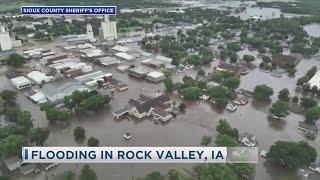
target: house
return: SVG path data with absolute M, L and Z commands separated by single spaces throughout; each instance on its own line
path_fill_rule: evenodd
M 125 72 L 129 70 L 130 66 L 126 65 L 120 65 L 122 66 L 118 66 L 117 69 L 119 72 Z
M 159 61 L 166 63 L 171 64 L 173 60 L 174 59 L 163 56 L 158 55 L 158 57 L 157 55 L 155 59 L 158 61 Z
M 163 95 L 153 98 L 140 94 L 140 95 L 139 99 L 131 99 L 127 102 L 129 103 L 119 110 L 113 113 L 113 114 L 118 120 L 123 114 L 128 114 L 137 118 L 140 119 L 147 117 L 152 117 L 156 120 L 160 121 L 165 122 L 171 119 L 172 117 L 171 113 L 170 112 L 172 109 L 172 102 L 169 96 Z
M 138 68 L 133 68 L 129 69 L 129 75 L 136 78 L 141 79 L 143 79 L 148 73 L 148 71 L 147 71 L 142 68 L 136 67 Z
M 20 168 L 21 166 L 21 161 L 18 156 L 13 156 L 4 160 L 4 163 L 9 171 L 11 172 L 15 170 Z
M 130 50 L 129 49 L 129 48 L 124 46 L 118 45 L 115 46 L 111 49 L 118 52 L 120 52 L 124 53 Z
M 98 58 L 99 61 L 101 65 L 108 67 L 110 66 L 117 65 L 121 63 L 122 62 L 117 59 L 113 57 L 101 57 L 103 58 Z
M 240 142 L 247 147 L 253 147 L 257 145 L 257 140 L 256 142 L 255 136 L 247 132 L 244 133 L 239 135 L 239 142 Z
M 32 86 L 31 81 L 23 76 L 19 76 L 19 77 L 14 78 L 10 80 L 13 86 L 16 88 L 20 90 L 21 89 L 28 88 Z
M 47 102 L 46 96 L 41 92 L 37 92 L 29 97 L 32 102 L 33 102 L 37 105 L 39 105 Z
M 120 52 L 118 53 L 116 53 L 115 56 L 122 60 L 129 61 L 134 61 L 135 60 L 134 57 L 126 53 Z
M 164 74 L 160 72 L 156 71 L 152 71 L 154 72 L 149 72 L 146 76 L 146 80 L 147 80 L 154 83 L 158 83 L 162 81 L 166 78 Z
M 296 65 L 298 62 L 297 58 L 293 56 L 290 55 L 276 54 L 272 56 L 272 62 L 274 63 L 278 66 L 285 69 L 286 68 L 291 64 L 292 65 Z

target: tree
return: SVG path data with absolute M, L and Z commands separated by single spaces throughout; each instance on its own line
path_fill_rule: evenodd
M 42 146 L 44 143 L 48 138 L 50 133 L 48 129 L 44 128 L 32 128 L 29 132 L 30 142 L 31 140 L 31 142 L 36 144 L 36 146 Z
M 216 146 L 227 147 L 234 147 L 238 145 L 237 141 L 238 140 L 233 137 L 226 134 L 219 134 L 217 137 L 215 142 Z
M 60 178 L 60 180 L 75 180 L 75 173 L 72 171 L 66 171 Z
M 310 97 L 306 97 L 308 98 L 301 98 L 300 101 L 301 106 L 302 106 L 307 109 L 313 107 L 317 106 L 318 104 L 316 100 Z
M 93 169 L 89 166 L 90 165 L 85 164 L 82 169 L 81 171 L 80 178 L 78 179 L 83 180 L 97 180 L 97 176 Z
M 201 49 L 199 56 L 200 54 L 200 57 L 202 64 L 208 64 L 212 62 L 213 58 L 213 51 L 211 49 L 207 48 L 202 50 Z
M 24 66 L 23 65 L 26 61 L 26 59 L 22 56 L 16 53 L 11 54 L 8 58 L 5 59 L 6 64 L 10 66 L 16 67 L 16 68 L 20 67 Z
M 142 179 L 145 180 L 164 180 L 165 179 L 163 175 L 159 172 L 157 171 L 155 171 L 149 174 L 144 178 Z
M 212 141 L 212 137 L 210 136 L 203 136 L 202 139 L 201 144 L 202 146 L 206 146 L 210 145 Z
M 15 105 L 16 101 L 16 96 L 18 95 L 14 92 L 9 90 L 3 90 L 0 94 L 0 98 L 3 100 L 4 104 L 3 104 L 4 106 L 11 105 Z
M 221 119 L 220 118 L 219 123 L 216 129 L 220 134 L 225 134 L 235 138 L 236 139 L 240 138 L 239 137 L 239 134 L 237 129 L 236 128 L 232 128 L 229 124 L 225 119 Z
M 320 117 L 320 108 L 318 107 L 312 107 L 308 108 L 306 113 L 305 115 L 306 121 L 311 122 L 317 121 Z
M 47 102 L 40 105 L 40 110 L 43 111 L 48 111 L 50 109 L 55 107 L 55 105 L 49 102 Z
M 111 99 L 109 96 L 95 95 L 87 98 L 82 101 L 79 106 L 83 108 L 84 110 L 89 111 L 96 111 L 101 109 L 105 107 L 105 105 L 109 103 Z
M 243 58 L 243 60 L 247 62 L 247 63 L 251 62 L 255 60 L 255 57 L 251 55 L 244 55 Z
M 2 157 L 6 157 L 15 154 L 19 154 L 24 143 L 22 136 L 16 135 L 10 135 L 4 139 L 0 142 L 0 154 Z
M 171 78 L 169 77 L 167 77 L 164 81 L 165 86 L 167 91 L 172 92 L 174 91 L 175 87 L 175 86 Z
M 225 86 L 232 90 L 237 89 L 239 87 L 240 83 L 240 78 L 239 78 L 235 76 L 230 76 L 232 77 L 227 78 L 224 84 Z
M 286 88 L 285 88 L 281 90 L 278 95 L 278 98 L 283 101 L 289 101 L 290 99 L 290 94 L 288 89 Z
M 24 129 L 25 132 L 28 132 L 30 128 L 34 127 L 33 126 L 31 113 L 27 111 L 23 111 L 25 112 L 19 112 L 17 116 L 17 120 L 16 124 Z
M 262 84 L 264 85 L 257 85 L 254 89 L 254 99 L 260 101 L 268 100 L 269 99 L 271 95 L 273 95 L 274 92 L 272 88 L 268 87 L 269 86 Z
M 292 99 L 292 102 L 297 103 L 299 102 L 299 97 L 298 96 L 294 96 Z
M 240 179 L 245 180 L 250 179 L 254 176 L 255 172 L 255 171 L 254 167 L 250 164 L 234 164 L 231 166 L 232 168 L 239 178 Z
M 69 119 L 70 117 L 70 113 L 64 110 L 60 110 L 55 108 L 52 108 L 46 111 L 46 115 L 47 119 L 51 122 L 61 121 L 65 121 Z
M 17 117 L 20 112 L 20 110 L 18 108 L 14 107 L 9 107 L 11 108 L 7 108 L 5 112 L 5 115 L 7 120 L 12 122 L 16 122 L 17 121 Z
M 271 108 L 269 110 L 270 113 L 272 113 L 272 115 L 279 117 L 283 117 L 287 115 L 288 113 L 288 103 L 284 101 L 278 100 L 277 102 L 273 104 Z
M 190 86 L 191 87 L 187 87 L 180 90 L 180 92 L 183 96 L 183 98 L 190 100 L 195 100 L 199 99 L 200 94 L 201 96 L 201 91 L 198 87 Z
M 93 137 L 90 137 L 87 142 L 87 145 L 90 147 L 95 147 L 99 146 L 99 140 Z
M 298 142 L 278 141 L 273 145 L 271 146 L 269 151 L 267 154 L 267 158 L 269 161 L 277 163 L 285 167 L 295 169 L 300 167 L 309 165 L 310 163 L 315 161 L 317 156 L 317 153 L 314 147 L 311 146 L 307 143 L 302 141 L 297 143 Z
M 238 179 L 235 173 L 231 167 L 227 164 L 199 164 L 201 165 L 197 165 L 193 168 L 195 173 L 199 179 L 209 180 L 238 180 Z
M 229 90 L 222 86 L 217 86 L 213 87 L 211 90 L 210 88 L 210 93 L 211 97 L 216 98 L 226 98 L 226 99 L 230 97 L 230 93 Z
M 200 69 L 197 74 L 199 76 L 205 76 L 205 74 L 206 74 L 204 70 Z
M 85 129 L 82 127 L 79 126 L 75 128 L 73 132 L 73 134 L 75 139 L 84 139 L 85 137 Z
M 174 169 L 170 169 L 172 170 L 169 170 L 167 174 L 168 180 L 182 180 L 183 178 L 182 179 L 178 171 Z

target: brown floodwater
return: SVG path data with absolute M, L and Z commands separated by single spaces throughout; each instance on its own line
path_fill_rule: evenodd
M 23 110 L 31 111 L 34 119 L 34 126 L 45 127 L 49 126 L 51 133 L 49 138 L 46 143 L 46 146 L 85 146 L 86 143 L 76 142 L 73 137 L 73 129 L 77 126 L 81 126 L 85 128 L 87 138 L 93 136 L 99 139 L 101 146 L 199 146 L 202 136 L 209 135 L 214 138 L 218 135 L 215 129 L 220 118 L 226 118 L 232 127 L 238 128 L 240 132 L 246 131 L 255 135 L 259 143 L 258 146 L 260 150 L 268 150 L 271 145 L 278 140 L 295 141 L 305 140 L 314 146 L 320 154 L 320 140 L 319 136 L 316 140 L 308 140 L 297 129 L 298 122 L 304 120 L 303 116 L 292 113 L 281 122 L 273 122 L 267 119 L 269 104 L 253 103 L 252 99 L 248 105 L 239 107 L 237 111 L 233 113 L 225 111 L 218 111 L 209 104 L 203 101 L 191 102 L 186 102 L 187 106 L 187 111 L 164 125 L 154 124 L 153 121 L 148 119 L 136 121 L 124 119 L 122 120 L 115 120 L 112 115 L 113 112 L 127 103 L 128 99 L 137 97 L 140 93 L 155 97 L 157 89 L 164 92 L 164 86 L 162 83 L 158 84 L 154 84 L 128 77 L 128 73 L 121 73 L 112 68 L 105 68 L 97 66 L 93 68 L 113 73 L 114 78 L 127 82 L 129 86 L 129 90 L 125 92 L 116 93 L 108 108 L 94 115 L 90 115 L 81 117 L 73 117 L 68 125 L 64 127 L 57 125 L 49 125 L 43 113 L 23 95 L 23 91 L 19 91 L 18 96 L 18 102 Z M 100 179 L 125 180 L 144 176 L 150 172 L 158 170 L 164 173 L 170 169 L 192 168 L 192 164 L 91 164 Z M 257 69 L 252 70 L 248 75 L 242 77 L 240 87 L 251 90 L 258 84 L 266 84 L 274 89 L 275 93 L 271 100 L 276 101 L 278 91 L 284 88 L 288 88 L 291 93 L 295 93 L 295 88 L 296 78 L 303 76 L 311 66 L 316 65 L 319 67 L 319 63 L 314 59 L 305 59 L 297 66 L 297 73 L 296 77 L 290 78 L 285 76 L 281 78 L 274 77 Z M 259 158 L 259 162 L 256 166 L 256 174 L 254 179 L 259 180 L 298 179 L 294 172 L 272 165 L 267 164 L 263 158 Z M 43 179 L 46 177 L 50 177 L 54 174 L 59 174 L 66 170 L 72 170 L 79 173 L 83 164 L 60 164 L 57 168 L 47 173 L 43 172 L 36 176 L 24 176 L 19 179 Z M 6 69 L 3 65 L 0 69 L 0 89 L 13 89 L 9 81 L 4 75 Z M 196 72 L 192 69 L 184 73 L 173 75 L 175 81 L 180 81 L 185 74 L 195 76 Z M 127 132 L 131 132 L 133 137 L 131 141 L 123 141 L 123 134 Z M 56 85 L 61 85 L 72 80 L 70 78 L 53 82 Z M 174 93 L 169 95 L 178 103 L 182 100 Z M 209 71 L 210 67 L 204 70 Z

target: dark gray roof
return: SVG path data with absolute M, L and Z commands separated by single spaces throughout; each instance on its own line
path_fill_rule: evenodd
M 42 93 L 46 96 L 50 96 L 50 97 L 54 96 L 59 93 L 59 92 L 58 88 L 57 88 L 50 84 L 46 84 L 40 89 Z

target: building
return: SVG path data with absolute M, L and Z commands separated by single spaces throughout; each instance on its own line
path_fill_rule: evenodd
M 4 51 L 11 50 L 13 48 L 11 40 L 9 34 L 9 32 L 6 32 L 6 31 L 4 26 L 0 26 L 0 51 Z
M 99 61 L 101 65 L 109 67 L 110 66 L 112 66 L 117 65 L 121 63 L 122 62 L 117 59 L 113 57 L 102 57 L 97 59 L 99 60 Z
M 93 30 L 91 24 L 87 24 L 86 28 L 87 30 L 87 35 L 91 42 L 92 41 L 94 40 L 94 35 Z
M 165 95 L 161 95 L 154 98 L 153 98 L 140 94 L 140 95 L 139 99 L 131 99 L 127 102 L 129 103 L 119 110 L 113 113 L 114 116 L 118 119 L 122 116 L 126 114 L 128 114 L 135 117 L 136 118 L 141 119 L 147 117 L 152 117 L 156 120 L 160 121 L 165 122 L 169 120 L 173 117 L 171 113 L 170 112 L 172 109 L 172 101 L 169 96 Z
M 105 40 L 116 40 L 117 38 L 117 26 L 115 21 L 109 21 L 109 16 L 107 15 L 104 16 L 104 21 L 101 22 L 101 31 L 102 39 Z
M 148 73 L 149 72 L 141 68 L 132 68 L 130 69 L 129 70 L 129 75 L 136 78 L 141 79 L 145 78 L 145 77 Z
M 141 64 L 148 66 L 155 69 L 157 69 L 162 68 L 166 65 L 162 62 L 151 59 L 148 59 L 141 61 Z
M 67 54 L 63 53 L 59 53 L 57 54 L 51 55 L 43 57 L 40 61 L 40 63 L 44 65 L 51 64 L 55 61 L 63 59 L 66 59 L 68 57 Z
M 21 174 L 26 175 L 30 174 L 34 172 L 39 172 L 39 170 L 36 166 L 35 164 L 31 163 L 29 164 L 23 164 L 21 167 Z
M 163 56 L 158 55 L 158 57 L 157 55 L 155 59 L 162 62 L 166 63 L 171 64 L 173 60 L 174 59 Z
M 20 168 L 21 166 L 21 162 L 18 156 L 14 156 L 9 158 L 8 158 L 4 160 L 4 163 L 9 171 L 11 172 L 15 170 Z
M 309 80 L 308 84 L 310 85 L 310 89 L 311 88 L 315 86 L 319 89 L 320 89 L 320 71 L 319 71 Z
M 75 79 L 78 83 L 79 82 L 88 88 L 94 88 L 98 86 L 100 82 L 101 87 L 102 86 L 105 86 L 111 83 L 112 81 L 113 75 L 110 73 L 105 73 L 101 71 L 98 71 L 88 74 L 76 77 Z
M 165 75 L 163 73 L 156 71 L 152 71 L 154 72 L 149 72 L 146 76 L 146 80 L 150 81 L 154 83 L 158 83 L 164 80 L 165 79 Z
M 28 72 L 27 76 L 31 81 L 35 82 L 35 83 L 40 85 L 41 84 L 49 82 L 54 80 L 54 77 L 52 76 L 48 76 L 45 74 L 41 72 L 37 71 L 33 71 L 29 73 Z
M 285 69 L 291 64 L 292 65 L 296 65 L 298 62 L 297 58 L 293 56 L 289 55 L 280 54 L 276 54 L 272 56 L 272 62 L 276 64 L 278 66 Z
M 130 61 L 134 61 L 134 57 L 126 53 L 120 52 L 118 53 L 116 53 L 115 56 L 123 60 Z
M 19 76 L 19 77 L 14 78 L 10 80 L 13 86 L 18 89 L 20 90 L 21 89 L 27 88 L 32 86 L 31 81 L 23 76 Z
M 123 52 L 124 53 L 130 50 L 128 49 L 130 48 L 123 46 L 117 45 L 113 47 L 112 50 L 119 52 Z

